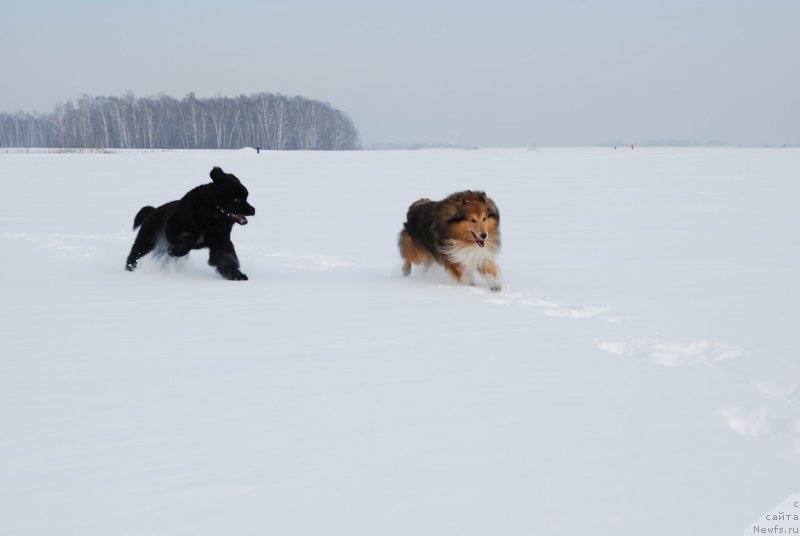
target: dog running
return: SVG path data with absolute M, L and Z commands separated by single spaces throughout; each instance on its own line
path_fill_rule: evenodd
M 213 266 L 222 277 L 231 280 L 248 280 L 247 276 L 240 271 L 240 264 L 230 237 L 233 224 L 247 225 L 247 216 L 255 215 L 255 208 L 247 202 L 248 191 L 236 176 L 225 172 L 220 167 L 214 167 L 209 174 L 213 182 L 193 188 L 179 200 L 167 203 L 157 208 L 150 206 L 142 207 L 134 218 L 133 229 L 140 228 L 124 267 L 129 271 L 134 271 L 140 258 L 152 251 L 157 255 L 166 253 L 173 257 L 184 257 L 193 249 L 209 248 L 209 265 Z
M 398 240 L 400 253 L 403 259 L 403 272 L 406 277 L 411 273 L 412 265 L 423 265 L 427 267 L 436 262 L 441 265 L 457 280 L 466 284 L 473 284 L 472 274 L 476 271 L 484 276 L 491 290 L 498 291 L 502 288 L 499 268 L 495 262 L 495 258 L 501 247 L 501 237 L 499 228 L 500 216 L 495 202 L 483 192 L 467 190 L 455 193 L 440 201 L 434 201 L 424 198 L 413 203 L 408 209 L 407 218 Z

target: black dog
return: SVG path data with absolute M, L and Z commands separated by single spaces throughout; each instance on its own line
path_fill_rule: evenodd
M 135 216 L 133 230 L 141 226 L 126 262 L 126 269 L 131 272 L 136 268 L 138 259 L 157 248 L 163 253 L 165 248 L 168 254 L 175 257 L 185 256 L 193 249 L 209 248 L 209 265 L 214 266 L 221 275 L 230 280 L 248 280 L 247 276 L 240 271 L 238 259 L 230 235 L 234 223 L 247 225 L 247 216 L 255 215 L 255 208 L 247 202 L 248 191 L 235 175 L 226 173 L 219 167 L 214 167 L 210 173 L 212 183 L 199 186 L 191 190 L 180 200 L 170 202 L 159 207 L 145 206 Z

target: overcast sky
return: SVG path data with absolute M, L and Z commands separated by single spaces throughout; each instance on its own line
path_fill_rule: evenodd
M 364 142 L 443 142 L 485 146 L 572 145 L 674 139 L 741 144 L 800 144 L 800 0 L 787 0 L 489 1 L 355 0 L 307 1 L 300 0 L 80 1 L 0 0 L 0 111 L 52 111 L 55 103 L 80 97 L 121 95 L 129 90 L 142 97 L 162 93 L 180 98 L 193 91 L 201 98 L 267 92 L 305 96 L 329 102 L 352 117 Z

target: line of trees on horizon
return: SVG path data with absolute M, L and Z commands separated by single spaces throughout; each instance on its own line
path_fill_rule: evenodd
M 260 93 L 249 96 L 198 98 L 192 93 L 180 100 L 163 94 L 153 97 L 137 98 L 130 91 L 124 97 L 94 97 L 85 95 L 75 101 L 57 104 L 52 113 L 0 112 L 0 147 L 187 149 L 233 149 L 258 146 L 266 150 L 353 150 L 362 148 L 359 133 L 347 115 L 325 103 L 300 96 L 288 97 L 280 94 Z

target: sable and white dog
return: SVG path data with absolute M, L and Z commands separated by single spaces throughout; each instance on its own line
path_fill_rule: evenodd
M 472 274 L 476 271 L 485 277 L 491 290 L 498 291 L 502 288 L 499 268 L 495 262 L 495 257 L 501 247 L 501 238 L 499 228 L 499 212 L 494 201 L 483 192 L 467 191 L 455 193 L 440 201 L 432 201 L 426 198 L 418 200 L 409 207 L 406 222 L 399 236 L 399 250 L 404 261 L 403 272 L 407 277 L 411 272 L 412 265 L 429 265 L 435 261 L 442 265 L 455 279 L 466 284 L 473 284 Z

